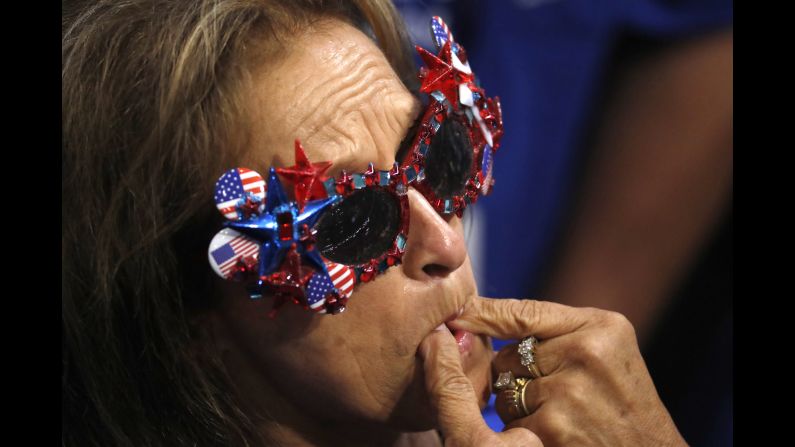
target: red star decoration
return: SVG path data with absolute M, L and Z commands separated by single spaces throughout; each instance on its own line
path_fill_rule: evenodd
M 390 176 L 390 183 L 395 183 L 402 177 L 401 174 L 400 166 L 398 162 L 394 162 L 392 169 L 391 168 L 389 172 Z
M 450 102 L 454 108 L 459 109 L 459 84 L 471 81 L 472 75 L 464 73 L 452 66 L 451 44 L 449 40 L 441 49 L 438 57 L 419 46 L 415 47 L 423 60 L 427 68 L 423 68 L 420 75 L 422 83 L 420 88 L 421 92 L 430 93 L 438 89 Z
M 373 163 L 369 163 L 367 170 L 363 174 L 365 181 L 365 183 L 368 187 L 377 182 L 377 174 Z
M 238 259 L 228 277 L 231 278 L 245 278 L 250 275 L 256 273 L 257 259 L 252 256 L 246 256 Z
M 264 281 L 266 290 L 274 294 L 274 299 L 272 309 L 269 313 L 270 318 L 275 317 L 279 308 L 289 301 L 291 301 L 303 307 L 308 308 L 304 289 L 315 272 L 313 268 L 302 265 L 299 253 L 295 250 L 297 245 L 293 244 L 285 256 L 285 259 L 281 265 L 279 271 L 262 278 Z
M 341 313 L 345 310 L 348 298 L 340 297 L 336 292 L 332 292 L 325 297 L 325 302 L 324 306 L 327 312 L 332 315 Z
M 504 132 L 503 127 L 503 122 L 501 114 L 501 107 L 499 97 L 488 98 L 487 102 L 488 108 L 491 112 L 489 118 L 491 119 L 488 121 L 491 125 L 494 144 L 494 150 L 498 149 L 501 138 Z
M 248 219 L 253 215 L 259 215 L 259 208 L 262 202 L 258 200 L 257 201 L 255 196 L 248 194 L 245 198 L 245 202 L 241 205 L 239 207 L 244 219 Z
M 303 245 L 305 251 L 310 251 L 315 250 L 316 238 L 311 232 L 307 224 L 303 224 L 301 228 L 300 234 L 300 238 L 299 238 Z
M 372 259 L 368 264 L 362 267 L 359 279 L 360 282 L 368 282 L 374 279 L 378 272 L 378 262 Z
M 326 178 L 325 173 L 330 167 L 332 163 L 327 161 L 315 163 L 310 163 L 299 140 L 295 139 L 295 165 L 287 168 L 277 168 L 276 171 L 294 184 L 295 199 L 301 211 L 308 200 L 324 198 L 328 197 L 326 190 L 323 183 Z
M 352 190 L 351 182 L 352 178 L 344 169 L 340 174 L 338 179 L 335 180 L 335 185 L 337 194 L 342 195 L 351 190 Z
M 403 251 L 401 251 L 396 245 L 392 245 L 394 246 L 388 250 L 387 254 L 387 258 L 386 258 L 388 266 L 392 266 L 396 265 L 400 263 L 403 255 Z
M 287 280 L 296 283 L 300 286 L 305 286 L 314 273 L 312 269 L 302 266 L 300 256 L 296 249 L 296 244 L 292 244 L 292 245 L 285 257 L 285 260 L 280 269 L 287 274 Z

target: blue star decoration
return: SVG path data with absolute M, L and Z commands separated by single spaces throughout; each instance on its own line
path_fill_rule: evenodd
M 262 287 L 262 278 L 279 269 L 287 253 L 294 247 L 304 262 L 327 275 L 328 271 L 319 253 L 313 244 L 303 244 L 301 238 L 301 227 L 311 228 L 315 225 L 325 210 L 342 198 L 337 195 L 327 198 L 307 202 L 302 212 L 295 202 L 288 201 L 275 169 L 271 168 L 269 173 L 265 208 L 261 214 L 232 222 L 226 222 L 225 226 L 251 237 L 260 242 L 258 274 L 260 279 L 259 286 Z

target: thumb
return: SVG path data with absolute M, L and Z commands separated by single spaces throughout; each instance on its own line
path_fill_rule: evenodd
M 513 429 L 499 435 L 490 429 L 481 415 L 477 396 L 471 383 L 465 374 L 461 364 L 459 350 L 454 338 L 447 327 L 443 323 L 422 340 L 419 347 L 419 354 L 423 360 L 426 384 L 431 400 L 437 410 L 439 428 L 445 436 L 446 445 L 469 446 L 494 445 L 519 445 L 542 446 L 537 437 L 526 429 Z

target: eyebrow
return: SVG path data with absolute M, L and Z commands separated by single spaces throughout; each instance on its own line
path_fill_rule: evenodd
M 424 107 L 418 95 L 413 95 L 418 101 L 419 106 L 415 108 L 415 116 L 411 123 L 407 129 L 402 140 L 398 146 L 395 155 L 395 160 L 400 164 L 406 156 L 409 149 L 410 149 L 424 114 Z
M 410 149 L 418 128 L 421 123 L 421 119 L 424 114 L 426 108 L 418 94 L 411 93 L 417 101 L 417 105 L 412 112 L 414 116 L 405 129 L 403 138 L 394 149 L 395 156 L 394 160 L 400 164 Z M 343 170 L 351 174 L 358 173 L 364 170 L 354 166 L 358 162 L 355 160 L 348 160 L 340 162 L 334 162 L 328 174 L 330 176 L 337 177 Z

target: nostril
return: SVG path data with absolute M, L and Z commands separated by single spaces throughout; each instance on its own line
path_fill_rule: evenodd
M 437 277 L 446 277 L 450 273 L 450 269 L 442 265 L 438 264 L 427 264 L 422 269 L 428 276 Z

